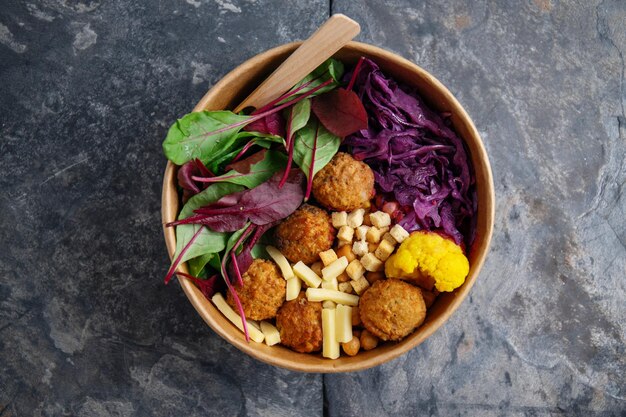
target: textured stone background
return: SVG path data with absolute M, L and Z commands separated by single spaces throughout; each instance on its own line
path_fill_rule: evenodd
M 620 416 L 626 414 L 626 205 L 624 194 L 626 175 L 626 96 L 624 58 L 626 51 L 626 1 L 473 1 L 427 2 L 358 0 L 308 1 L 219 0 L 147 1 L 8 0 L 0 6 L 0 264 L 0 416 L 193 416 L 197 415 L 330 416 L 432 415 L 437 416 Z M 306 375 L 272 368 L 244 356 L 210 331 L 193 310 L 176 284 L 165 288 L 161 281 L 168 264 L 160 227 L 160 184 L 164 161 L 159 147 L 170 121 L 188 111 L 209 87 L 241 61 L 271 46 L 308 36 L 331 12 L 344 12 L 362 23 L 361 40 L 393 50 L 425 67 L 447 85 L 471 114 L 489 150 L 498 197 L 496 227 L 491 254 L 470 297 L 444 327 L 414 351 L 377 369 L 345 375 Z

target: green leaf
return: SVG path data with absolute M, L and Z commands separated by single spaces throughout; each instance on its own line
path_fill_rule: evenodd
M 286 110 L 287 130 L 292 136 L 299 130 L 305 127 L 310 117 L 311 111 L 311 103 L 310 99 L 305 99 L 301 101 L 290 107 Z
M 208 253 L 189 260 L 187 261 L 190 274 L 197 277 L 201 277 L 202 271 L 206 272 L 205 267 L 209 261 L 217 254 L 213 253 Z
M 343 62 L 330 58 L 315 69 L 293 87 L 290 91 L 294 91 L 304 84 L 311 82 L 304 88 L 288 98 L 288 101 L 300 95 L 304 94 L 323 83 L 331 77 L 333 78 L 334 82 L 312 94 L 311 97 L 322 94 L 335 88 L 340 84 L 344 71 L 344 67 Z
M 251 250 L 251 254 L 254 259 L 265 259 L 270 260 L 272 259 L 269 254 L 268 254 L 266 249 L 266 245 L 262 244 L 255 244 Z
M 273 143 L 284 144 L 284 139 L 278 136 L 256 132 L 249 132 L 245 131 L 237 134 L 234 143 L 227 149 L 218 151 L 209 161 L 203 161 L 208 168 L 214 173 L 222 172 L 224 166 L 231 162 L 239 153 L 248 142 L 244 140 L 247 139 L 255 144 L 268 150 Z
M 236 135 L 249 120 L 250 116 L 237 115 L 229 111 L 203 111 L 190 113 L 178 120 L 171 126 L 163 143 L 163 149 L 167 158 L 176 164 L 181 165 L 190 160 L 197 158 L 206 161 L 217 151 L 229 148 L 237 138 Z
M 231 234 L 226 245 L 226 249 L 225 253 L 228 254 L 232 249 L 236 243 L 237 241 L 250 225 L 252 223 L 248 222 L 245 226 Z M 239 249 L 241 249 L 241 245 Z
M 294 152 L 293 154 L 294 160 L 308 178 L 310 172 L 314 175 L 322 169 L 332 158 L 338 151 L 341 140 L 339 137 L 334 135 L 324 128 L 316 118 L 311 118 L 305 127 L 296 133 L 294 139 Z M 315 158 L 313 162 L 313 169 L 311 170 L 311 164 L 313 156 L 313 150 L 315 147 Z
M 193 243 L 183 255 L 180 261 L 181 263 L 194 258 L 219 252 L 226 247 L 228 235 L 227 233 L 215 232 L 201 225 L 189 224 L 176 226 L 176 236 L 177 240 L 176 251 L 172 259 L 176 259 L 182 250 L 197 232 L 201 228 L 200 234 L 196 238 Z M 183 219 L 188 217 L 193 214 L 193 210 L 214 202 L 226 195 L 243 190 L 243 186 L 227 183 L 218 183 L 211 186 L 191 198 L 184 206 L 179 215 L 179 219 Z M 211 259 L 207 256 L 206 258 L 194 263 L 194 268 L 199 272 Z
M 274 151 L 264 151 L 265 155 L 264 159 L 254 164 L 250 165 L 250 171 L 246 173 L 242 173 L 235 170 L 231 170 L 221 176 L 217 177 L 211 178 L 212 181 L 219 181 L 242 185 L 248 188 L 253 188 L 268 180 L 272 175 L 286 166 L 286 161 L 287 157 L 283 153 Z

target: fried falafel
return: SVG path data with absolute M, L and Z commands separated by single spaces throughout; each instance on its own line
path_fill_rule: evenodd
M 296 299 L 287 302 L 279 309 L 276 319 L 276 323 L 277 327 L 280 332 L 281 343 L 298 352 L 305 353 L 319 351 L 322 347 L 323 336 L 321 315 L 322 311 L 322 302 L 308 302 L 305 292 L 301 292 Z
M 313 195 L 320 204 L 333 211 L 352 211 L 359 208 L 365 208 L 369 206 L 369 201 L 375 194 L 374 183 L 375 179 L 372 169 L 365 163 L 357 160 L 347 153 L 338 152 L 330 162 L 315 175 L 312 186 Z
M 242 276 L 243 286 L 236 283 L 234 286 L 242 305 L 246 318 L 254 320 L 264 320 L 274 318 L 282 305 L 285 299 L 286 291 L 286 282 L 275 263 L 271 261 L 260 259 L 255 259 L 247 270 Z M 227 298 L 227 302 L 231 307 L 236 308 L 232 294 L 228 291 Z
M 383 340 L 399 341 L 423 323 L 426 316 L 426 305 L 420 289 L 401 280 L 391 278 L 377 281 L 360 297 L 359 310 L 361 320 L 365 328 L 373 334 Z
M 324 210 L 318 207 L 308 204 L 304 204 L 277 227 L 275 233 L 275 242 L 276 246 L 285 257 L 290 261 L 294 263 L 301 261 L 308 265 L 311 264 L 319 259 L 319 253 L 330 249 L 335 238 L 336 232 L 332 225 L 330 215 Z

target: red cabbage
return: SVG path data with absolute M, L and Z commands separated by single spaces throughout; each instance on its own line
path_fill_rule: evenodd
M 463 142 L 450 127 L 449 120 L 431 110 L 414 89 L 400 84 L 383 74 L 377 65 L 369 59 L 364 59 L 354 78 L 354 90 L 362 101 L 368 113 L 368 128 L 347 137 L 343 144 L 350 147 L 355 158 L 366 162 L 374 171 L 377 189 L 384 197 L 383 202 L 398 201 L 403 215 L 400 224 L 409 231 L 425 229 L 442 231 L 457 243 L 469 245 L 473 240 L 476 206 L 475 179 Z M 350 80 L 353 74 L 346 74 L 345 78 Z

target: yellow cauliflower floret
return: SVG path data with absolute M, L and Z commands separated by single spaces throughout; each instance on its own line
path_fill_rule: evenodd
M 435 233 L 421 231 L 413 233 L 406 239 L 402 243 L 395 254 L 388 258 L 385 264 L 385 272 L 387 277 L 410 279 L 415 279 L 420 276 L 427 276 L 434 279 L 436 289 L 442 292 L 449 292 L 462 285 L 469 272 L 469 263 L 460 246 L 456 245 L 453 241 L 446 239 Z

